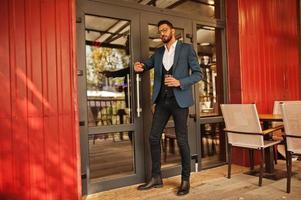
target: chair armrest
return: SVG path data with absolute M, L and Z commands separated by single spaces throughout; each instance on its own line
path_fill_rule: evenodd
M 301 136 L 295 135 L 290 135 L 284 134 L 283 137 L 297 138 L 300 138 L 301 140 Z
M 247 132 L 235 131 L 226 129 L 222 129 L 225 131 L 223 132 L 228 132 L 240 134 L 253 135 L 263 135 L 263 133 L 257 133 L 253 132 L 255 133 L 251 132 Z
M 265 130 L 260 133 L 258 132 L 245 132 L 237 131 L 229 130 L 225 128 L 224 131 L 225 132 L 230 132 L 239 134 L 260 135 L 264 135 L 269 134 L 273 132 L 284 128 L 284 126 L 283 125 L 279 125 L 279 126 L 268 129 Z
M 267 129 L 262 132 L 264 135 L 267 134 L 269 134 L 275 131 L 283 129 L 285 127 L 283 125 L 279 125 L 279 126 Z

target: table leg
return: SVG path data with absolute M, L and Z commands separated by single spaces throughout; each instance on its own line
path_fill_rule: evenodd
M 270 147 L 265 149 L 265 172 L 269 173 L 273 173 L 274 169 L 274 158 L 273 147 Z M 263 130 L 265 130 L 269 128 L 270 126 L 270 121 L 263 121 Z M 268 140 L 272 138 L 272 135 L 265 135 L 265 139 Z
M 173 138 L 169 138 L 169 151 L 171 154 L 175 154 L 175 139 Z
M 263 121 L 263 130 L 269 129 L 270 125 L 270 122 L 268 121 Z
M 273 147 L 269 147 L 265 149 L 265 171 L 268 173 L 273 173 L 274 169 L 274 160 L 273 151 Z

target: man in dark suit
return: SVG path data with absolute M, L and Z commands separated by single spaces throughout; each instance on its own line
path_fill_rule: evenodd
M 187 119 L 189 111 L 189 106 L 193 105 L 192 85 L 202 79 L 202 75 L 196 54 L 191 44 L 186 44 L 176 40 L 175 35 L 175 30 L 170 22 L 166 20 L 163 20 L 158 23 L 158 28 L 162 42 L 165 45 L 157 49 L 156 49 L 154 54 L 144 62 L 136 62 L 134 66 L 135 72 L 139 73 L 154 68 L 154 87 L 152 100 L 156 105 L 149 139 L 152 163 L 152 179 L 145 184 L 139 186 L 137 190 L 144 190 L 152 188 L 157 188 L 163 186 L 161 175 L 161 164 L 160 145 L 161 135 L 170 116 L 173 116 L 177 141 L 180 151 L 182 163 L 182 174 L 181 185 L 176 195 L 184 195 L 189 193 L 190 183 L 189 184 L 190 172 L 190 150 L 188 142 L 187 125 Z

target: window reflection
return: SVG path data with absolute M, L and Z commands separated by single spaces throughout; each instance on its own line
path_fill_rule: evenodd
M 223 121 L 218 123 L 210 123 L 202 124 L 200 125 L 201 131 L 201 147 L 202 167 L 206 168 L 219 163 L 224 162 L 226 161 L 225 150 L 226 152 L 225 145 L 225 135 L 223 132 L 224 125 Z
M 130 31 L 130 21 L 101 17 L 91 16 L 87 15 L 85 19 L 86 21 L 86 68 L 88 107 L 88 121 L 89 126 L 98 126 L 107 125 L 126 124 L 131 123 L 132 118 L 131 109 L 130 81 L 130 67 L 129 65 L 131 57 L 129 49 Z
M 85 16 L 86 60 L 87 100 L 88 112 L 88 126 L 105 126 L 132 123 L 131 102 L 131 72 L 129 63 L 131 59 L 130 50 L 130 22 L 126 20 L 116 19 L 87 15 Z M 119 131 L 117 129 L 113 132 L 89 134 L 89 173 L 90 178 L 96 181 L 100 178 L 115 178 L 135 173 L 135 162 L 134 157 L 135 139 L 133 131 Z
M 201 140 L 201 163 L 203 168 L 214 166 L 225 161 L 226 160 L 225 153 L 225 136 L 223 132 L 224 124 L 222 121 L 217 123 L 204 123 L 208 117 L 216 116 L 220 116 L 219 108 L 219 104 L 223 102 L 223 84 L 222 63 L 221 30 L 217 28 L 201 25 L 197 25 L 197 52 L 201 67 L 204 74 L 204 79 L 198 83 L 199 103 L 199 109 L 201 120 L 200 128 Z
M 134 132 L 113 132 L 115 133 L 95 134 L 89 136 L 89 160 L 90 178 L 92 179 L 105 178 L 114 178 L 135 173 L 134 162 Z
M 201 68 L 204 74 L 204 79 L 198 83 L 199 87 L 199 100 L 200 102 L 199 107 L 201 116 L 205 116 L 218 115 L 218 105 L 217 90 L 218 74 L 216 58 L 216 43 L 215 39 L 217 34 L 215 28 L 204 26 L 197 26 L 197 43 L 198 55 L 200 62 Z
M 176 143 L 176 135 L 174 126 L 169 128 L 165 128 L 162 134 L 162 141 L 161 139 L 162 149 L 161 159 L 162 167 L 164 168 L 172 166 L 179 165 L 179 164 L 181 160 L 180 151 L 177 144 Z

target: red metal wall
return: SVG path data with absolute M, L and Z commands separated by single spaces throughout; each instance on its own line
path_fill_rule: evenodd
M 228 57 L 230 90 L 230 102 L 256 103 L 258 111 L 262 113 L 272 113 L 273 100 L 290 100 L 299 99 L 299 86 L 298 67 L 299 63 L 298 58 L 297 16 L 297 6 L 295 0 L 268 0 L 264 1 L 260 0 L 226 0 L 227 14 L 227 27 Z M 233 52 L 237 48 L 239 52 L 239 58 L 236 52 Z M 240 96 L 236 95 L 240 89 Z
M 226 0 L 226 18 L 227 46 L 227 50 L 228 72 L 228 94 L 229 102 L 232 103 L 241 103 L 242 99 L 241 73 L 240 62 L 240 57 L 239 32 L 239 28 L 238 30 L 239 24 L 239 20 L 238 0 Z
M 265 1 L 259 0 L 239 0 L 239 29 L 240 51 L 240 63 L 242 75 L 242 103 L 256 103 L 258 111 L 263 113 L 272 112 L 272 107 L 274 100 L 290 100 L 299 99 L 298 55 L 297 20 L 297 13 L 296 15 L 297 6 L 295 0 L 269 0 Z
M 299 89 L 298 64 L 299 66 L 298 49 L 297 16 L 297 5 L 295 0 L 226 0 L 226 19 L 227 35 L 228 59 L 229 103 L 256 103 L 257 108 L 259 113 L 271 113 L 274 100 L 289 100 L 300 99 Z M 233 162 L 240 164 L 247 165 L 248 161 L 247 153 L 243 151 L 234 151 L 235 156 Z
M 66 200 L 80 199 L 79 158 L 78 131 L 77 126 L 75 66 L 75 36 L 75 1 L 69 0 L 1 0 L 0 5 L 0 83 L 1 87 L 0 98 L 0 200 L 24 199 L 39 200 L 49 199 Z

